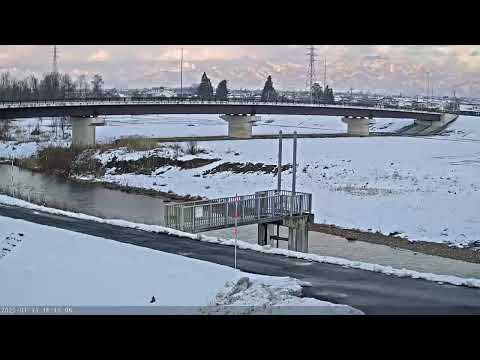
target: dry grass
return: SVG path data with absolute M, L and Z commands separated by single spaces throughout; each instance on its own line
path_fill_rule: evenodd
M 159 142 L 152 138 L 135 137 L 127 137 L 120 139 L 114 141 L 113 143 L 104 145 L 106 149 L 125 147 L 130 150 L 139 151 L 151 150 L 159 147 Z

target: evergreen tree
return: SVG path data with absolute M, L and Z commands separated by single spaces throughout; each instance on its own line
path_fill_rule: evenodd
M 203 99 L 211 99 L 213 96 L 213 88 L 210 80 L 207 76 L 205 72 L 204 72 L 201 79 L 201 82 L 198 88 L 197 93 L 198 97 L 202 98 Z
M 334 98 L 333 89 L 329 88 L 328 85 L 325 88 L 323 99 L 324 102 L 328 104 L 333 104 L 334 102 Z
M 228 93 L 227 82 L 226 80 L 222 80 L 218 85 L 216 91 L 216 99 L 224 101 L 227 100 Z
M 314 83 L 312 87 L 312 97 L 314 102 L 317 103 L 322 101 L 324 93 L 322 88 L 318 83 Z
M 265 83 L 264 88 L 261 95 L 261 101 L 275 101 L 277 98 L 277 94 L 273 86 L 273 84 L 271 76 L 269 75 Z

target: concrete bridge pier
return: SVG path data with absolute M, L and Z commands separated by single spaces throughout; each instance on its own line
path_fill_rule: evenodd
M 437 121 L 419 120 L 418 119 L 414 120 L 415 125 L 428 126 L 429 128 L 427 129 L 432 130 L 441 129 L 458 118 L 458 114 L 443 114 L 440 116 L 440 120 Z
M 232 138 L 240 138 L 247 139 L 252 138 L 252 124 L 260 119 L 260 116 L 240 114 L 226 114 L 219 117 L 228 122 L 228 136 Z
M 369 119 L 364 117 L 343 117 L 342 122 L 346 123 L 348 127 L 347 128 L 347 132 L 349 135 L 362 136 L 368 136 L 369 134 Z
M 96 143 L 96 126 L 100 126 L 105 124 L 103 120 L 95 117 L 77 117 L 71 116 L 70 119 L 72 126 L 72 147 L 83 147 L 94 146 Z

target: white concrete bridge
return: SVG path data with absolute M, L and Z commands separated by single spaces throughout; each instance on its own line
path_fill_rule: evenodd
M 136 99 L 90 99 L 29 101 L 25 102 L 17 101 L 0 102 L 0 119 L 32 118 L 37 117 L 70 117 L 72 125 L 72 146 L 90 146 L 95 144 L 95 127 L 104 123 L 97 116 L 118 115 L 175 114 L 219 114 L 221 118 L 228 122 L 228 136 L 234 138 L 252 138 L 252 124 L 259 119 L 259 115 L 266 114 L 339 116 L 347 125 L 347 133 L 356 136 L 368 136 L 369 132 L 368 123 L 371 118 L 386 118 L 413 119 L 415 123 L 441 128 L 457 118 L 457 114 L 448 113 L 438 110 L 420 110 L 404 108 L 364 107 L 349 105 L 316 104 L 308 103 L 286 102 L 264 102 L 253 100 L 230 100 L 226 101 L 210 100 L 202 100 L 186 98 L 160 99 L 140 98 Z

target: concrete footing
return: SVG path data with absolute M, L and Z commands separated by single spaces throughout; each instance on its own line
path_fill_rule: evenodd
M 288 217 L 283 220 L 283 225 L 289 227 L 288 244 L 288 250 L 290 250 L 308 253 L 308 216 L 299 216 L 295 217 Z
M 258 224 L 258 244 L 262 246 L 269 245 L 273 245 L 273 240 L 270 239 L 271 235 L 274 235 L 274 224 L 266 223 L 262 223 Z
M 104 120 L 94 117 L 69 117 L 72 125 L 72 147 L 83 147 L 94 146 L 96 143 L 96 126 L 101 126 L 105 124 Z
M 343 117 L 341 121 L 347 124 L 347 132 L 349 135 L 362 136 L 368 136 L 369 134 L 369 119 L 367 118 L 347 117 Z
M 258 244 L 262 246 L 269 245 L 274 246 L 275 240 L 270 237 L 275 234 L 274 226 L 281 224 L 283 226 L 288 227 L 288 250 L 308 253 L 308 224 L 310 221 L 310 217 L 308 216 L 293 216 L 284 218 L 280 223 L 262 223 L 258 224 Z
M 228 136 L 232 138 L 242 138 L 247 139 L 252 138 L 252 124 L 260 119 L 260 116 L 250 115 L 226 114 L 228 115 L 222 115 L 219 117 L 228 122 Z

